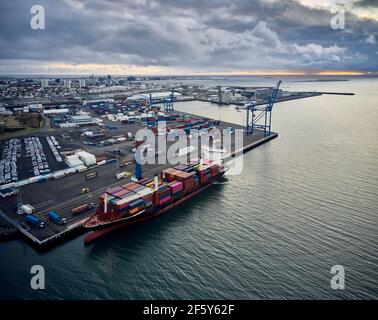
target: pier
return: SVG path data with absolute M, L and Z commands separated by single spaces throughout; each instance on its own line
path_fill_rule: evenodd
M 58 180 L 50 180 L 42 183 L 38 183 L 22 186 L 22 193 L 23 201 L 33 206 L 38 210 L 34 214 L 44 222 L 43 228 L 29 226 L 25 221 L 25 216 L 17 214 L 17 199 L 14 197 L 3 199 L 0 214 L 0 216 L 15 228 L 19 230 L 21 235 L 37 248 L 45 248 L 60 242 L 70 237 L 86 231 L 81 226 L 89 216 L 94 213 L 95 208 L 74 216 L 70 210 L 84 203 L 93 203 L 97 205 L 99 196 L 109 188 L 127 183 L 130 179 L 116 180 L 115 177 L 116 169 L 113 163 L 94 168 L 97 173 L 98 177 L 90 180 L 85 179 L 87 172 L 80 173 L 62 178 Z M 234 150 L 235 146 L 231 146 L 233 151 L 229 159 L 236 154 L 247 152 L 277 137 L 277 133 L 272 133 L 268 136 L 264 137 L 264 132 L 257 129 L 253 135 L 244 135 L 243 148 L 240 150 Z M 164 169 L 172 166 L 171 164 L 157 165 L 148 164 L 143 166 L 144 176 L 152 176 Z M 58 212 L 61 218 L 65 218 L 68 223 L 61 225 L 54 223 L 48 218 L 48 211 L 54 211 Z M 245 129 L 244 127 L 226 122 L 221 122 L 216 127 L 222 130 L 231 127 L 235 129 Z M 90 192 L 84 195 L 80 193 L 80 189 L 88 186 Z M 125 169 L 130 172 L 134 172 L 135 167 L 133 163 Z M 131 154 L 125 158 L 133 161 L 134 154 Z

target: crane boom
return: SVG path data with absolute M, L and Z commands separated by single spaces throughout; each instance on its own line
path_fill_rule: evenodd
M 275 101 L 279 90 L 279 88 L 282 82 L 280 79 L 276 84 L 275 88 L 273 90 L 271 97 L 269 98 L 269 102 L 267 106 L 267 108 L 271 111 L 273 107 Z

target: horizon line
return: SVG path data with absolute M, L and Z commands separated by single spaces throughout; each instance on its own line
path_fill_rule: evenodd
M 110 75 L 120 77 L 126 77 L 130 76 L 141 77 L 212 77 L 235 76 L 304 76 L 378 76 L 378 71 L 373 72 L 357 71 L 330 71 L 308 72 L 290 72 L 280 71 L 278 72 L 218 72 L 196 73 L 168 74 L 170 73 L 162 74 L 151 74 L 147 73 L 143 74 L 134 73 L 136 74 L 113 73 L 109 73 Z M 84 73 L 80 74 L 66 73 L 7 73 L 1 74 L 0 72 L 0 77 L 25 76 L 52 76 L 50 77 L 59 76 L 75 76 L 80 77 L 99 76 L 103 76 L 108 74 L 104 73 Z

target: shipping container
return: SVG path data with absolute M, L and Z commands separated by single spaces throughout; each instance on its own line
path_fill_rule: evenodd
M 120 198 L 125 196 L 131 193 L 131 191 L 126 189 L 122 189 L 124 190 L 121 190 L 112 194 L 115 197 Z
M 169 186 L 171 190 L 172 194 L 179 192 L 183 190 L 183 183 L 178 181 L 174 182 L 173 182 L 169 184 Z
M 171 201 L 171 197 L 169 196 L 166 197 L 162 199 L 159 199 L 159 205 L 162 205 L 167 204 Z
M 21 208 L 24 213 L 30 214 L 36 211 L 36 209 L 32 206 L 28 204 L 24 204 L 26 205 L 22 205 Z
M 40 225 L 42 223 L 41 219 L 34 215 L 28 214 L 25 218 L 26 221 L 30 224 L 34 226 Z
M 187 170 L 189 167 L 187 165 L 181 164 L 182 165 L 178 165 L 173 168 L 177 170 L 183 171 Z
M 55 223 L 59 223 L 61 221 L 61 217 L 59 215 L 56 211 L 49 211 L 48 214 L 49 219 Z
M 123 204 L 132 202 L 133 201 L 140 198 L 139 195 L 133 193 L 133 194 L 127 196 L 127 197 L 119 199 L 116 203 L 117 203 L 117 206 L 123 205 Z
M 79 214 L 91 209 L 91 206 L 87 204 L 82 204 L 84 205 L 81 205 L 72 209 L 71 208 L 71 213 L 74 215 Z
M 120 187 L 113 187 L 115 188 L 108 189 L 106 192 L 109 194 L 114 196 L 116 193 L 124 190 L 124 188 Z
M 129 197 L 135 195 L 136 193 L 130 190 L 126 190 L 129 192 L 120 196 L 118 196 L 122 199 L 127 198 L 125 197 Z
M 136 192 L 136 193 L 144 190 L 145 189 L 147 188 L 145 186 L 141 186 L 139 187 L 132 190 L 132 191 Z
M 133 182 L 132 182 L 122 185 L 123 188 L 133 191 L 136 189 L 141 187 L 141 185 L 137 183 Z
M 140 199 L 137 199 L 129 203 L 129 208 L 132 209 L 139 207 L 143 207 L 144 205 L 145 204 L 143 199 L 139 198 Z
M 143 207 L 135 207 L 137 208 L 130 209 L 128 212 L 128 216 L 131 216 L 143 210 L 145 208 Z

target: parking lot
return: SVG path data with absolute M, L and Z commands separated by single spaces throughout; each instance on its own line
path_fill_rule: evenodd
M 0 146 L 0 153 L 1 157 L 0 164 L 0 185 L 18 181 L 35 177 L 36 176 L 45 175 L 55 171 L 68 168 L 59 152 L 61 147 L 55 136 L 29 136 L 27 137 L 14 138 L 6 141 L 1 141 Z
M 3 184 L 18 181 L 18 175 L 17 164 L 18 160 L 21 156 L 21 140 L 16 138 L 15 139 L 11 139 L 5 142 L 2 148 L 0 164 L 0 184 Z

